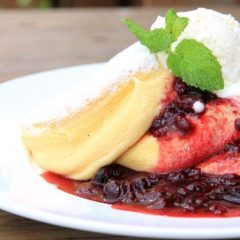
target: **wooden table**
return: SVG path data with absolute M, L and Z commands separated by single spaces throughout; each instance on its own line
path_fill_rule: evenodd
M 131 9 L 127 8 L 121 9 L 102 8 L 102 9 L 57 10 L 41 11 L 37 10 L 25 11 L 0 11 L 0 83 L 16 77 L 44 70 L 94 62 L 105 61 L 135 40 L 119 20 L 123 17 L 131 17 L 148 27 L 158 14 L 164 14 L 167 10 L 162 8 L 148 9 Z M 0 211 L 0 240 L 22 240 L 29 239 L 33 240 L 78 239 L 135 239 L 124 237 L 112 236 L 73 230 L 57 227 L 33 221 L 19 217 Z M 240 20 L 240 7 L 224 6 L 226 7 L 212 7 L 223 12 L 230 13 Z M 189 9 L 188 6 L 178 10 Z

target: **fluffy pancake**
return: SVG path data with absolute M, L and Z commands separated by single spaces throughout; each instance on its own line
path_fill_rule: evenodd
M 85 89 L 80 89 L 73 97 L 71 92 L 64 96 L 62 101 L 54 100 L 54 104 L 48 103 L 41 107 L 40 113 L 34 115 L 33 120 L 22 128 L 22 139 L 31 159 L 44 169 L 50 171 L 72 178 L 82 180 L 91 178 L 100 167 L 110 164 L 136 142 L 149 128 L 154 117 L 158 115 L 164 105 L 167 96 L 171 89 L 174 77 L 167 71 L 164 71 L 158 63 L 154 55 L 150 54 L 148 50 L 138 43 L 136 43 L 121 53 L 116 56 L 104 66 L 100 73 L 96 73 L 93 77 L 96 84 L 100 81 L 104 83 L 93 97 L 89 99 L 91 93 L 87 94 L 83 91 L 90 91 L 89 86 Z M 81 99 L 81 94 L 88 97 L 85 99 Z M 67 99 L 70 99 L 69 106 L 66 106 Z

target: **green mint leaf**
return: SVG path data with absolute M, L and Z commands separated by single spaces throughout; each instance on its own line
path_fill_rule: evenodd
M 149 49 L 151 53 L 156 53 L 167 49 L 170 48 L 170 47 L 172 43 L 175 39 L 174 38 L 169 32 L 164 29 L 158 28 L 160 29 L 155 29 L 151 31 L 144 28 L 140 26 L 132 20 L 126 18 L 122 20 L 128 27 L 130 32 L 131 32 L 137 37 L 139 41 Z
M 184 17 L 179 17 L 174 9 L 169 9 L 165 17 L 165 21 L 166 25 L 165 29 L 171 34 L 172 34 L 175 39 L 176 40 L 184 30 L 188 24 L 189 20 L 188 18 Z
M 210 49 L 209 49 L 203 44 L 193 39 L 185 39 L 180 42 L 176 48 L 174 53 L 170 53 L 167 59 L 167 64 L 168 66 L 176 76 L 181 77 L 184 82 L 188 85 L 196 87 L 205 90 L 211 91 L 216 90 L 223 89 L 224 83 L 222 75 L 221 66 L 218 61 L 216 57 L 212 53 Z

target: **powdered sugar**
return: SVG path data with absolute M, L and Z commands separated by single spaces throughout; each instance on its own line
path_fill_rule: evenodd
M 125 83 L 129 80 L 129 77 L 139 72 L 147 72 L 157 67 L 158 65 L 155 55 L 150 53 L 148 49 L 137 42 L 121 52 L 111 59 L 108 63 L 104 65 L 100 71 L 95 73 L 90 77 L 79 82 L 79 85 L 72 90 L 45 103 L 29 116 L 26 124 L 45 123 L 61 119 L 82 109 L 88 105 L 88 103 L 100 97 L 102 93 L 107 91 L 109 94 L 114 93 L 119 86 Z

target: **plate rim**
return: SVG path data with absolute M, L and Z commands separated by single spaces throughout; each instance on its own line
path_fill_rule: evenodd
M 138 237 L 164 238 L 171 239 L 173 238 L 178 239 L 197 239 L 201 238 L 206 239 L 217 239 L 234 238 L 239 237 L 240 227 L 234 227 L 225 229 L 213 228 L 201 228 L 201 234 L 198 233 L 200 229 L 196 228 L 181 229 L 172 227 L 171 230 L 157 227 L 151 227 L 147 226 L 148 231 L 145 231 L 142 226 L 134 226 L 134 229 L 129 226 L 118 224 L 102 222 L 92 220 L 80 219 L 73 218 L 66 216 L 63 217 L 61 214 L 51 213 L 34 209 L 30 209 L 26 207 L 20 206 L 13 206 L 6 204 L 0 204 L 0 209 L 7 212 L 26 218 L 40 222 L 62 227 L 70 228 L 71 229 L 87 231 L 105 234 L 109 234 L 125 236 Z M 66 218 L 70 222 L 66 222 Z

